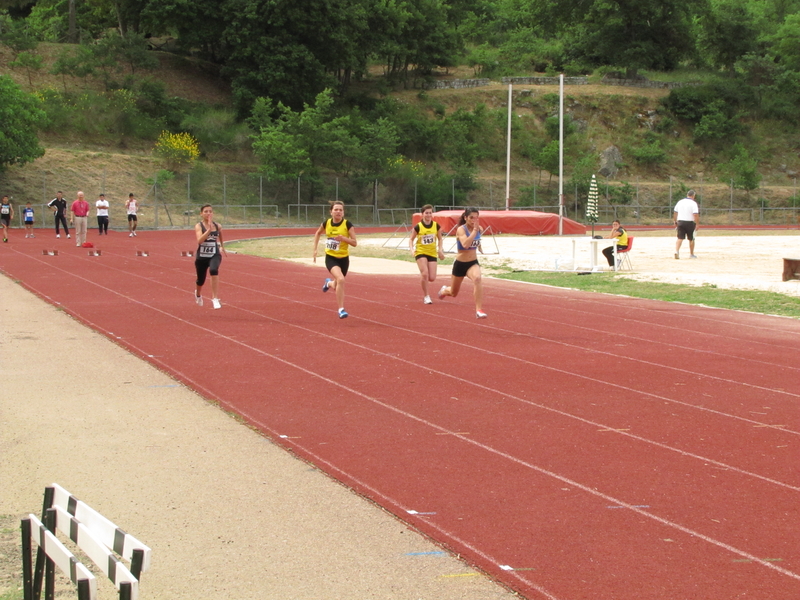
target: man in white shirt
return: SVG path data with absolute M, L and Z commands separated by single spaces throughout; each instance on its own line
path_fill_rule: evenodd
M 107 235 L 109 222 L 109 203 L 105 198 L 104 194 L 100 194 L 98 199 L 96 202 L 96 213 L 99 231 L 99 235 L 103 234 Z
M 674 258 L 679 260 L 679 253 L 683 240 L 688 238 L 690 250 L 690 258 L 697 258 L 694 253 L 695 243 L 694 234 L 699 223 L 699 208 L 695 198 L 695 190 L 689 190 L 686 197 L 682 199 L 675 205 L 673 217 L 674 223 L 677 228 L 677 234 L 676 249 Z

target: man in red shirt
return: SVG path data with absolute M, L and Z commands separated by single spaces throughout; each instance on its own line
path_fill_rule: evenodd
M 77 199 L 71 204 L 71 220 L 74 224 L 76 242 L 76 246 L 82 246 L 86 241 L 88 215 L 90 208 L 89 204 L 85 201 L 83 191 L 77 192 Z

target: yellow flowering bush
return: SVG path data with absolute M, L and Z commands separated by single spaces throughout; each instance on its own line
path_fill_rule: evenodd
M 411 177 L 422 177 L 425 173 L 425 165 L 421 162 L 407 159 L 401 155 L 398 155 L 388 161 L 388 166 L 389 170 L 395 173 L 405 175 Z
M 198 141 L 190 133 L 171 133 L 167 131 L 162 131 L 154 147 L 154 153 L 165 161 L 170 169 L 175 169 L 181 167 L 191 167 L 200 154 L 199 145 Z

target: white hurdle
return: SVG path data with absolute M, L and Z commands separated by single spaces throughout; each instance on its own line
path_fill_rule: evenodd
M 48 561 L 61 569 L 78 587 L 78 600 L 95 600 L 97 596 L 97 581 L 93 574 L 84 567 L 53 533 L 46 528 L 33 514 L 29 514 L 27 519 L 22 519 L 23 580 L 25 600 L 39 596 L 41 586 L 35 593 L 31 553 L 33 540 L 46 556 Z M 41 568 L 46 568 L 46 597 L 53 597 L 54 577 L 54 570 L 43 563 Z
M 45 489 L 45 508 L 60 507 L 88 528 L 92 535 L 108 548 L 131 563 L 130 571 L 138 581 L 141 573 L 149 569 L 151 557 L 151 549 L 131 535 L 127 533 L 112 522 L 85 503 L 79 500 L 58 484 L 55 483 Z M 52 497 L 48 504 L 48 493 L 52 493 Z
M 56 529 L 70 538 L 97 566 L 114 584 L 117 590 L 121 592 L 121 596 L 130 600 L 138 600 L 138 581 L 123 563 L 117 559 L 109 548 L 99 541 L 95 537 L 88 527 L 70 514 L 59 505 L 47 510 L 55 513 Z M 129 585 L 129 590 L 124 589 Z
M 94 575 L 83 566 L 55 536 L 58 531 L 68 537 L 111 580 L 118 591 L 120 600 L 138 600 L 140 574 L 150 567 L 151 552 L 150 548 L 118 527 L 98 512 L 72 495 L 60 485 L 54 484 L 45 488 L 42 523 L 32 515 L 22 521 L 22 536 L 24 600 L 39 600 L 43 582 L 45 586 L 45 598 L 50 600 L 54 597 L 55 563 L 63 570 L 78 587 L 78 600 L 95 600 L 97 595 L 97 583 Z M 32 566 L 32 539 L 38 542 L 36 565 Z M 130 562 L 130 569 L 119 559 L 117 555 Z M 33 526 L 38 527 L 38 539 L 33 530 Z

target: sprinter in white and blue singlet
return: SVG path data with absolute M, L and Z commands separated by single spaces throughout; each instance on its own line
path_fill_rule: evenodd
M 438 268 L 437 259 L 444 259 L 442 233 L 440 225 L 433 220 L 433 205 L 427 204 L 420 209 L 422 217 L 419 223 L 413 228 L 409 242 L 412 255 L 417 263 L 420 273 L 424 304 L 432 304 L 427 285 L 435 281 Z
M 336 293 L 339 319 L 343 319 L 349 316 L 344 308 L 345 286 L 345 277 L 349 269 L 349 246 L 356 247 L 357 243 L 355 229 L 349 221 L 344 218 L 344 203 L 338 200 L 330 202 L 331 207 L 330 211 L 331 217 L 323 222 L 315 233 L 313 248 L 313 261 L 316 262 L 320 238 L 324 234 L 326 238 L 325 245 L 325 264 L 332 277 L 326 278 L 322 288 L 323 293 L 332 288 Z
M 201 207 L 201 222 L 196 224 L 195 229 L 198 246 L 195 261 L 195 265 L 197 277 L 196 281 L 195 300 L 198 306 L 203 306 L 203 299 L 201 294 L 202 288 L 207 278 L 207 274 L 211 276 L 212 294 L 212 305 L 214 309 L 221 309 L 221 304 L 218 294 L 218 274 L 223 252 L 226 256 L 223 239 L 221 226 L 213 220 L 213 209 L 211 205 L 207 204 Z
M 461 216 L 457 230 L 457 257 L 453 265 L 451 280 L 451 285 L 442 287 L 438 294 L 440 301 L 448 296 L 454 297 L 458 295 L 464 277 L 468 278 L 473 282 L 476 317 L 480 319 L 488 317 L 482 309 L 482 300 L 483 296 L 481 272 L 480 265 L 477 259 L 477 252 L 481 247 L 481 236 L 484 230 L 479 223 L 479 212 L 477 208 L 471 207 L 466 209 Z

